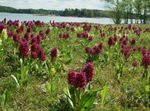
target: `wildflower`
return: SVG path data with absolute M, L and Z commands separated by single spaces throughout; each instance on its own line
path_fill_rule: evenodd
M 140 30 L 135 30 L 135 34 L 139 36 L 140 36 L 141 32 Z
M 14 41 L 19 43 L 20 39 L 20 36 L 17 34 L 13 34 L 13 39 Z
M 57 57 L 58 53 L 58 49 L 56 48 L 52 48 L 50 52 L 51 52 L 50 55 L 52 58 L 52 59 Z
M 86 78 L 87 82 L 92 81 L 94 74 L 94 67 L 92 62 L 89 62 L 89 64 L 88 62 L 82 70 L 82 72 L 85 72 L 86 76 Z
M 144 56 L 143 54 L 142 61 L 142 65 L 147 68 L 150 64 L 150 54 L 145 54 Z
M 132 44 L 130 45 L 135 45 L 136 41 L 134 38 L 133 38 L 130 43 Z
M 77 73 L 76 76 L 75 82 L 74 86 L 77 88 L 85 88 L 86 86 L 86 76 L 84 72 L 79 72 L 81 73 Z
M 132 29 L 132 25 L 130 23 L 128 26 L 129 31 L 130 30 Z
M 97 45 L 92 48 L 88 47 L 85 48 L 86 53 L 94 55 L 97 55 L 102 52 L 103 44 L 101 43 Z
M 74 71 L 69 71 L 68 76 L 68 83 L 71 85 L 75 85 L 76 76 L 76 72 Z
M 92 48 L 88 47 L 87 48 L 86 46 L 85 51 L 87 54 L 92 54 L 93 50 Z
M 138 61 L 134 60 L 132 63 L 133 68 L 134 67 L 137 67 L 138 65 Z
M 142 50 L 141 51 L 143 56 L 148 53 L 148 50 L 144 47 L 140 49 Z
M 124 55 L 126 59 L 129 58 L 130 54 L 131 56 L 131 47 L 129 46 L 127 47 L 123 47 L 121 51 L 123 55 Z
M 48 35 L 49 34 L 51 30 L 48 28 L 45 33 Z
M 93 39 L 92 35 L 91 37 L 90 35 L 88 38 L 89 41 L 92 41 Z
M 36 43 L 32 43 L 31 50 L 35 52 L 36 51 L 38 51 L 40 46 L 38 46 L 40 45 Z
M 43 50 L 41 49 L 39 49 L 38 56 L 41 61 L 45 61 L 46 60 L 46 56 Z
M 30 38 L 30 35 L 27 31 L 27 33 L 25 33 L 24 37 L 28 42 Z
M 105 37 L 105 33 L 103 31 L 101 34 L 100 32 L 100 37 L 103 38 Z
M 45 34 L 42 29 L 41 31 L 40 29 L 39 33 L 39 37 L 40 35 L 41 39 L 45 39 Z
M 9 38 L 13 37 L 14 33 L 15 32 L 9 31 L 8 32 L 8 37 L 11 37 Z
M 92 28 L 91 25 L 87 25 L 86 23 L 83 27 L 84 32 L 85 31 L 88 31 L 88 33 L 91 29 Z
M 32 51 L 31 53 L 31 57 L 34 59 L 37 59 L 38 57 L 38 56 L 37 52 Z
M 111 48 L 111 46 L 115 45 L 115 41 L 114 41 L 113 37 L 110 37 L 108 41 L 108 44 Z
M 28 33 L 32 32 L 31 31 L 31 27 L 28 27 L 27 30 Z
M 0 34 L 3 30 L 3 29 L 7 28 L 2 24 L 0 22 Z
M 27 41 L 20 41 L 19 46 L 19 56 L 24 58 L 29 56 L 29 45 Z
M 79 32 L 81 33 L 77 33 L 77 37 L 82 38 L 88 38 L 89 36 L 90 35 L 86 32 Z
M 103 44 L 101 43 L 93 47 L 93 52 L 92 53 L 93 55 L 97 55 L 102 52 Z
M 64 38 L 65 39 L 69 38 L 69 34 L 66 32 L 62 33 L 60 33 L 59 36 L 59 38 Z

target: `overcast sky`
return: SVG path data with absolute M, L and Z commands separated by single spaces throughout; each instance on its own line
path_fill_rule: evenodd
M 80 9 L 84 8 L 89 9 L 99 9 L 103 10 L 107 9 L 108 4 L 102 0 L 0 0 L 0 5 L 9 6 L 16 8 L 23 8 L 21 9 L 29 8 L 40 9 L 38 8 L 49 9 L 61 10 L 67 8 L 76 8 Z

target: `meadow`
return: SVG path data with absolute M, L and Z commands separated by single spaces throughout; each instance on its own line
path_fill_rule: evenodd
M 132 25 L 103 25 L 99 24 L 62 22 L 61 23 L 55 22 L 44 23 L 40 21 L 28 21 L 20 22 L 19 20 L 13 21 L 4 19 L 4 20 L 0 22 L 0 110 L 5 111 L 148 111 L 150 106 L 149 93 L 150 95 L 150 84 L 149 86 L 150 74 L 150 25 L 140 25 L 136 24 Z

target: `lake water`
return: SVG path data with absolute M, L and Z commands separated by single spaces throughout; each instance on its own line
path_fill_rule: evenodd
M 54 21 L 59 22 L 86 22 L 91 23 L 106 24 L 114 24 L 112 19 L 110 18 L 86 18 L 74 17 L 70 17 L 54 16 L 49 16 L 51 15 L 47 16 L 42 15 L 25 14 L 8 13 L 0 13 L 0 20 L 3 20 L 5 17 L 8 21 L 9 19 L 12 20 L 18 20 L 23 21 L 27 20 L 29 21 L 36 20 L 40 20 L 44 22 Z
M 3 20 L 5 18 L 8 20 L 18 20 L 23 21 L 28 20 L 26 21 L 39 20 L 45 22 L 55 21 L 56 22 L 85 22 L 90 23 L 105 24 L 114 24 L 113 20 L 110 18 L 94 18 L 78 17 L 68 17 L 56 16 L 44 15 L 46 16 L 42 15 L 26 14 L 9 13 L 0 13 L 0 20 Z M 135 19 L 134 21 L 133 19 L 133 23 L 136 23 Z M 124 23 L 124 21 L 122 18 L 122 23 Z M 129 21 L 130 23 L 130 20 Z

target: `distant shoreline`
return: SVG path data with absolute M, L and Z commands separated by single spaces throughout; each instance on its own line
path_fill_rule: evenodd
M 49 15 L 62 16 L 66 16 L 81 17 L 86 17 L 90 18 L 101 17 L 108 17 L 106 18 L 111 17 L 108 15 L 111 15 L 109 14 L 113 12 L 109 10 L 105 10 L 91 9 L 67 9 L 67 8 L 63 10 L 55 10 L 39 9 L 18 9 L 10 7 L 5 6 L 1 6 L 0 4 L 0 12 L 16 13 L 29 14 L 36 14 L 44 16 Z
M 111 19 L 113 18 L 103 17 L 95 17 L 91 18 L 87 17 L 83 17 L 69 16 L 52 15 L 50 14 L 35 14 L 19 13 L 14 13 L 4 12 L 0 12 L 0 19 L 3 20 L 5 18 L 9 20 L 9 19 L 11 20 L 15 20 L 17 19 L 22 21 L 29 20 L 29 21 L 32 20 L 30 21 L 35 20 L 40 20 L 44 22 L 54 21 L 59 22 L 70 22 L 89 23 L 104 24 L 114 24 L 113 20 Z M 122 18 L 122 24 L 124 24 L 124 20 Z M 149 23 L 147 20 L 147 24 L 150 24 L 150 20 Z M 134 23 L 132 24 L 137 24 L 134 20 Z M 130 19 L 129 20 L 130 22 Z
M 112 19 L 109 17 L 85 17 L 71 16 L 62 16 L 58 15 L 44 14 L 37 14 L 23 13 L 18 13 L 14 12 L 16 13 L 8 12 L 0 12 L 1 15 L 1 13 L 14 14 L 27 14 L 35 16 L 45 16 L 58 17 L 67 17 L 80 18 L 108 18 Z

